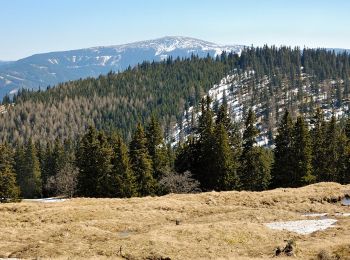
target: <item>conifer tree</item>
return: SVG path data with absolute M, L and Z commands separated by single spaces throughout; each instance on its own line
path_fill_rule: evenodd
M 340 130 L 337 142 L 338 142 L 338 155 L 339 157 L 337 165 L 337 182 L 341 183 L 342 184 L 346 184 L 350 182 L 350 139 L 347 137 L 346 132 L 346 126 L 345 128 Z
M 214 139 L 213 133 L 214 129 L 214 125 L 213 118 L 214 114 L 211 108 L 211 100 L 209 96 L 202 99 L 201 108 L 201 114 L 198 121 L 198 127 L 196 133 L 198 138 L 195 144 L 195 151 L 194 158 L 195 162 L 193 171 L 194 175 L 200 182 L 203 190 L 211 190 L 215 188 L 216 182 L 216 178 L 214 169 L 213 165 Z
M 133 135 L 129 150 L 130 154 L 131 167 L 136 177 L 136 181 L 138 186 L 138 192 L 140 196 L 154 195 L 156 190 L 156 182 L 152 174 L 152 161 L 148 152 L 147 145 L 147 140 L 142 125 L 139 123 L 136 130 Z
M 51 144 L 52 143 L 48 142 L 45 150 L 43 153 L 41 160 L 41 167 L 42 187 L 42 192 L 44 197 L 47 197 L 52 196 L 53 192 L 49 184 L 49 181 L 53 175 L 55 171 L 54 168 L 54 162 L 52 149 Z
M 219 123 L 215 128 L 214 137 L 215 135 L 214 152 L 214 157 L 212 162 L 214 165 L 214 172 L 211 174 L 215 175 L 216 181 L 215 190 L 231 190 L 239 188 L 239 180 L 237 172 L 237 168 L 235 164 L 232 151 L 230 146 L 229 137 L 226 129 L 223 123 Z
M 65 156 L 65 151 L 63 145 L 59 139 L 60 138 L 56 138 L 54 142 L 54 144 L 52 154 L 53 166 L 53 170 L 52 175 L 54 175 L 56 176 L 60 170 L 61 169 L 63 168 L 67 161 L 66 154 Z
M 346 123 L 345 128 L 343 132 L 344 146 L 344 150 L 342 154 L 342 162 L 344 166 L 341 173 L 341 183 L 345 184 L 349 184 L 350 182 L 350 117 L 348 116 Z
M 99 167 L 98 163 L 100 150 L 100 143 L 98 137 L 98 132 L 94 127 L 90 126 L 86 134 L 82 138 L 79 144 L 79 148 L 77 152 L 76 159 L 76 164 L 79 169 L 78 178 L 78 194 L 82 196 L 93 197 L 98 197 L 97 185 L 99 178 L 98 172 L 101 171 L 97 168 Z
M 20 193 L 19 187 L 18 186 L 16 182 L 16 175 L 13 167 L 14 163 L 13 157 L 13 153 L 10 148 L 3 144 L 0 144 L 0 202 L 9 202 L 18 200 Z
M 325 166 L 327 154 L 326 153 L 326 135 L 325 137 L 326 131 L 326 124 L 322 110 L 319 108 L 317 108 L 316 113 L 313 119 L 312 123 L 314 124 L 314 128 L 311 131 L 313 160 L 312 161 L 313 171 L 317 181 L 322 181 L 322 177 Z
M 325 139 L 325 156 L 323 159 L 324 164 L 323 171 L 319 173 L 319 181 L 332 181 L 336 182 L 338 179 L 338 174 L 339 152 L 338 142 L 339 134 L 339 127 L 336 122 L 335 116 L 333 115 L 330 121 L 326 124 Z
M 146 128 L 146 132 L 147 146 L 149 154 L 152 160 L 153 170 L 153 177 L 159 181 L 165 173 L 169 171 L 169 163 L 167 153 L 168 153 L 166 145 L 165 145 L 161 127 L 159 122 L 153 114 Z
M 115 192 L 114 193 L 116 197 L 130 197 L 137 196 L 137 192 L 136 179 L 132 171 L 129 157 L 128 150 L 126 145 L 123 141 L 120 135 L 113 133 L 111 139 L 113 151 L 112 165 L 113 165 L 111 176 L 111 186 L 112 188 L 111 193 Z
M 279 126 L 277 131 L 277 135 L 275 141 L 275 147 L 274 151 L 275 159 L 272 172 L 273 174 L 273 180 L 272 187 L 287 187 L 291 186 L 291 177 L 294 171 L 295 166 L 293 160 L 294 156 L 292 147 L 293 129 L 293 124 L 292 119 L 288 110 L 286 110 L 282 118 Z
M 99 143 L 98 149 L 96 152 L 96 167 L 95 174 L 97 175 L 96 192 L 98 197 L 115 197 L 115 192 L 114 187 L 115 179 L 111 177 L 113 176 L 112 171 L 113 166 L 112 163 L 113 151 L 111 145 L 108 143 L 106 135 L 103 131 L 99 131 L 97 138 Z
M 264 156 L 263 151 L 260 147 L 256 147 L 256 139 L 259 133 L 259 132 L 255 125 L 255 116 L 252 110 L 253 109 L 249 109 L 247 118 L 245 122 L 245 129 L 243 135 L 243 149 L 242 154 L 240 160 L 240 174 L 239 174 L 243 189 L 248 190 L 263 190 L 267 189 L 271 179 L 270 168 L 270 159 L 268 162 L 266 156 Z
M 37 154 L 36 148 L 31 139 L 27 143 L 24 150 L 19 150 L 16 157 L 18 157 L 18 162 L 16 161 L 17 166 L 16 167 L 19 171 L 17 172 L 19 187 L 20 185 L 21 195 L 26 198 L 37 198 L 42 196 L 42 187 L 41 178 L 40 163 L 38 159 Z
M 312 147 L 311 140 L 307 124 L 305 122 L 303 117 L 298 117 L 294 127 L 293 142 L 293 148 L 292 146 L 293 154 L 293 159 L 294 157 L 293 163 L 295 164 L 294 173 L 291 177 L 292 181 L 291 182 L 291 187 L 298 187 L 307 184 L 313 183 L 316 179 L 313 174 L 312 167 Z

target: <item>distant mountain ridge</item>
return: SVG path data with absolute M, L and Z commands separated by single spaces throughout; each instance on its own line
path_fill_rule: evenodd
M 37 54 L 12 62 L 0 62 L 0 99 L 7 93 L 13 94 L 21 88 L 36 89 L 45 88 L 49 85 L 54 85 L 58 83 L 81 78 L 94 77 L 113 71 L 121 71 L 125 69 L 129 66 L 133 66 L 144 61 L 158 61 L 163 60 L 170 56 L 175 57 L 188 57 L 195 54 L 202 58 L 208 54 L 212 56 L 219 55 L 222 51 L 240 53 L 244 46 L 242 45 L 221 45 L 188 37 L 172 36 L 167 36 L 162 38 L 119 45 L 95 47 L 83 49 Z

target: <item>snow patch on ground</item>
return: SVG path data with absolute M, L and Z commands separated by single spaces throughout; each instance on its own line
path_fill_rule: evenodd
M 68 199 L 60 198 L 44 198 L 40 199 L 25 199 L 22 201 L 31 202 L 38 202 L 45 203 L 60 202 L 66 201 Z
M 337 216 L 350 217 L 350 213 L 336 213 L 335 215 Z
M 302 220 L 296 221 L 278 222 L 266 223 L 265 225 L 270 228 L 272 229 L 281 230 L 285 230 L 293 232 L 304 235 L 310 234 L 317 231 L 322 230 L 324 230 L 328 228 L 333 227 L 332 225 L 338 221 L 334 219 L 322 219 L 320 220 Z
M 302 214 L 302 216 L 307 217 L 324 217 L 328 215 L 328 213 L 305 213 L 307 214 Z

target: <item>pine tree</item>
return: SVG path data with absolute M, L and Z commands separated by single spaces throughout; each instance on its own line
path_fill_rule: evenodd
M 215 190 L 231 190 L 239 188 L 239 180 L 237 172 L 237 168 L 235 164 L 232 151 L 230 146 L 229 137 L 226 129 L 224 124 L 220 123 L 216 126 L 214 134 L 215 138 L 214 149 L 214 157 L 212 162 L 214 165 L 214 172 L 211 174 L 215 175 L 216 181 Z
M 294 173 L 291 177 L 292 181 L 291 182 L 291 187 L 298 187 L 307 184 L 313 183 L 316 179 L 313 174 L 312 167 L 312 148 L 311 139 L 308 128 L 307 124 L 305 122 L 303 117 L 298 117 L 294 127 L 293 142 L 292 146 L 293 154 L 293 159 L 294 157 L 293 163 L 295 164 Z
M 94 127 L 90 126 L 86 134 L 82 138 L 79 144 L 76 156 L 76 164 L 79 169 L 78 180 L 78 193 L 80 196 L 93 197 L 98 197 L 97 186 L 98 180 L 98 176 L 97 172 L 99 171 L 97 163 L 98 156 L 100 145 L 98 138 L 98 133 Z
M 336 122 L 335 116 L 333 115 L 330 121 L 326 124 L 325 139 L 325 156 L 323 159 L 323 171 L 319 173 L 319 181 L 332 181 L 336 182 L 338 179 L 338 165 L 340 156 L 339 153 L 338 141 L 339 135 L 339 128 Z
M 214 139 L 213 133 L 214 129 L 214 125 L 213 118 L 214 114 L 211 108 L 211 100 L 209 96 L 207 96 L 206 99 L 202 98 L 201 109 L 201 114 L 198 121 L 198 127 L 196 131 L 198 138 L 194 144 L 194 159 L 195 161 L 193 169 L 193 174 L 200 182 L 203 190 L 211 190 L 215 188 L 216 182 L 216 178 L 213 165 Z
M 61 169 L 63 168 L 67 161 L 67 159 L 65 153 L 64 148 L 61 142 L 58 138 L 56 138 L 54 144 L 52 154 L 53 166 L 53 170 L 52 175 L 56 176 Z
M 347 137 L 346 132 L 346 128 L 340 131 L 337 142 L 338 142 L 338 150 L 337 152 L 339 157 L 337 165 L 337 182 L 341 183 L 342 184 L 346 184 L 350 182 L 350 139 Z
M 112 163 L 113 151 L 111 146 L 108 142 L 106 135 L 102 130 L 98 134 L 99 148 L 96 153 L 96 168 L 97 182 L 96 191 L 98 197 L 115 197 L 115 191 L 112 184 L 116 181 L 112 177 L 112 170 L 113 166 Z
M 128 150 L 126 145 L 118 134 L 112 134 L 111 140 L 113 151 L 113 156 L 112 161 L 113 167 L 111 175 L 111 184 L 112 190 L 110 191 L 114 193 L 116 197 L 130 197 L 137 196 L 136 179 L 132 171 L 129 157 Z
M 240 172 L 239 174 L 243 189 L 248 190 L 263 190 L 267 189 L 271 179 L 270 171 L 270 167 L 271 160 L 267 160 L 267 156 L 263 152 L 262 148 L 256 146 L 256 137 L 258 136 L 259 132 L 255 125 L 255 116 L 252 110 L 253 109 L 249 109 L 247 118 L 245 122 L 245 129 L 243 135 L 243 151 L 240 160 Z
M 25 149 L 20 148 L 16 156 L 19 162 L 16 161 L 16 170 L 18 178 L 18 182 L 21 190 L 21 195 L 26 198 L 35 198 L 43 196 L 41 192 L 42 190 L 40 163 L 38 159 L 36 148 L 31 139 L 30 139 L 26 145 Z
M 152 174 L 152 161 L 148 152 L 147 146 L 147 140 L 142 125 L 139 123 L 130 143 L 130 150 L 129 148 L 130 156 L 131 166 L 134 173 L 136 177 L 136 181 L 138 186 L 138 192 L 140 196 L 154 195 L 156 190 L 156 182 Z
M 311 131 L 313 155 L 312 165 L 313 167 L 313 171 L 317 181 L 322 181 L 322 176 L 324 171 L 326 160 L 327 155 L 326 152 L 326 122 L 325 122 L 322 110 L 319 108 L 317 108 L 316 113 L 313 119 L 312 123 L 314 124 L 314 128 Z
M 153 177 L 159 181 L 165 173 L 169 171 L 169 162 L 167 156 L 168 151 L 166 145 L 165 145 L 161 127 L 159 122 L 153 114 L 146 128 L 146 133 L 145 133 L 147 141 L 147 146 L 149 154 L 152 160 L 153 170 Z
M 280 124 L 277 131 L 278 132 L 275 141 L 275 146 L 274 153 L 275 159 L 273 167 L 273 180 L 272 187 L 291 187 L 291 177 L 294 171 L 294 161 L 293 163 L 294 156 L 292 147 L 293 129 L 293 124 L 292 119 L 288 110 L 286 110 L 283 116 Z
M 342 162 L 344 166 L 344 167 L 340 175 L 341 175 L 341 183 L 345 184 L 349 184 L 350 182 L 350 117 L 348 117 L 346 123 L 345 128 L 343 132 L 343 138 L 345 139 L 344 144 L 344 151 L 342 154 Z
M 53 195 L 55 193 L 54 192 L 50 186 L 49 182 L 50 182 L 52 176 L 54 176 L 54 171 L 55 173 L 54 166 L 54 162 L 52 149 L 51 144 L 52 143 L 48 142 L 45 150 L 43 153 L 41 160 L 41 167 L 42 187 L 42 192 L 44 197 L 48 197 Z
M 14 162 L 13 157 L 13 153 L 10 148 L 3 144 L 0 144 L 0 202 L 9 202 L 18 200 L 20 193 L 19 187 L 18 186 L 16 182 L 16 175 L 13 168 Z

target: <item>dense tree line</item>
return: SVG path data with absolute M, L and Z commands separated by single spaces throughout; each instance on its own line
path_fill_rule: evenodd
M 162 62 L 145 62 L 118 74 L 111 72 L 104 76 L 67 82 L 43 91 L 34 92 L 22 89 L 13 99 L 15 106 L 8 109 L 7 113 L 0 115 L 0 141 L 12 144 L 16 142 L 25 143 L 30 137 L 35 142 L 53 142 L 56 138 L 63 139 L 74 139 L 91 125 L 99 130 L 110 131 L 118 130 L 125 140 L 129 141 L 138 121 L 144 124 L 153 112 L 160 119 L 160 123 L 167 136 L 171 133 L 173 125 L 182 119 L 183 111 L 190 106 L 199 104 L 202 97 L 212 86 L 229 73 L 236 73 L 240 74 L 250 71 L 255 71 L 253 79 L 248 85 L 252 97 L 251 104 L 261 103 L 266 110 L 266 124 L 270 124 L 269 128 L 274 129 L 274 122 L 279 120 L 278 110 L 282 105 L 295 113 L 298 99 L 302 111 L 312 111 L 313 104 L 305 104 L 305 97 L 302 84 L 310 84 L 316 94 L 320 89 L 327 91 L 330 105 L 339 106 L 349 94 L 350 58 L 348 53 L 338 53 L 321 49 L 294 49 L 286 47 L 250 47 L 243 50 L 240 56 L 225 52 L 215 58 L 208 57 L 204 58 L 193 57 L 186 59 L 175 59 L 169 58 Z M 268 89 L 258 90 L 259 83 L 265 75 L 269 78 Z M 286 96 L 283 92 L 299 87 L 298 96 Z M 336 86 L 325 84 L 324 80 L 334 80 Z M 11 102 L 9 97 L 5 97 L 2 103 L 7 104 Z M 336 103 L 332 103 L 332 96 L 336 97 Z M 278 114 L 272 119 L 271 114 Z M 302 75 L 307 72 L 307 77 Z
M 7 145 L 0 145 L 0 200 L 15 200 L 20 197 L 33 198 L 62 195 L 67 196 L 106 197 L 124 197 L 161 195 L 170 192 L 179 192 L 243 190 L 259 191 L 277 187 L 298 187 L 316 182 L 327 181 L 350 183 L 350 118 L 343 124 L 337 123 L 334 117 L 328 123 L 324 120 L 321 110 L 317 111 L 312 122 L 308 123 L 301 115 L 294 122 L 288 110 L 285 112 L 278 129 L 273 148 L 264 148 L 257 146 L 256 138 L 259 133 L 255 120 L 255 114 L 249 109 L 244 125 L 243 135 L 231 120 L 227 111 L 227 104 L 222 104 L 216 114 L 212 111 L 210 98 L 206 97 L 201 104 L 201 114 L 196 128 L 192 136 L 175 150 L 164 143 L 164 138 L 159 121 L 153 115 L 148 121 L 145 128 L 139 122 L 128 145 L 119 133 L 102 131 L 90 126 L 85 134 L 76 142 L 55 140 L 44 147 L 30 140 L 23 145 L 18 145 L 14 148 Z
M 226 103 L 212 108 L 210 98 L 201 100 L 205 92 L 222 77 L 232 71 L 241 74 L 251 70 L 255 72 L 249 83 L 249 88 L 253 98 L 250 105 L 255 105 L 257 100 L 272 111 L 279 111 L 279 90 L 299 87 L 297 99 L 303 100 L 302 73 L 309 73 L 303 80 L 309 80 L 317 93 L 321 81 L 334 79 L 338 86 L 329 90 L 339 103 L 348 95 L 350 55 L 325 50 L 280 48 L 265 46 L 261 48 L 246 48 L 240 56 L 224 53 L 214 59 L 209 56 L 203 59 L 193 56 L 189 59 L 169 59 L 159 63 L 145 62 L 122 73 L 110 73 L 105 76 L 63 83 L 46 91 L 33 92 L 22 89 L 14 98 L 15 106 L 8 108 L 8 113 L 0 115 L 0 199 L 23 197 L 30 198 L 54 195 L 104 197 L 126 197 L 164 194 L 182 187 L 185 191 L 212 190 L 263 190 L 273 187 L 297 187 L 319 181 L 335 181 L 349 184 L 350 160 L 350 121 L 337 122 L 335 117 L 326 122 L 321 110 L 313 111 L 315 115 L 311 123 L 301 115 L 297 118 L 293 106 L 295 97 L 288 97 L 285 106 L 288 111 L 281 117 L 273 149 L 257 147 L 256 139 L 259 133 L 254 112 L 245 105 L 244 122 L 239 125 L 231 121 Z M 181 119 L 183 110 L 193 105 L 199 105 L 201 111 L 199 119 L 190 138 L 175 150 L 164 143 L 164 134 L 168 136 L 173 124 Z M 268 89 L 258 91 L 259 82 L 266 74 L 269 82 Z M 3 104 L 11 102 L 6 96 Z M 266 113 L 265 118 L 270 121 L 270 114 Z M 180 183 L 174 188 L 174 182 Z

